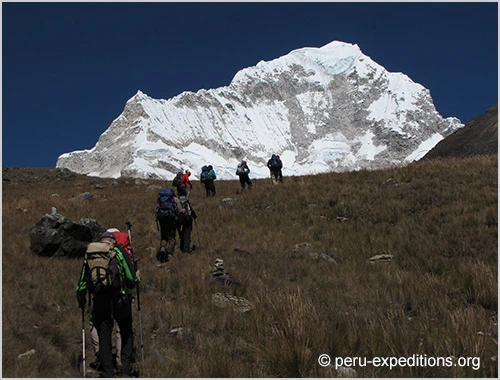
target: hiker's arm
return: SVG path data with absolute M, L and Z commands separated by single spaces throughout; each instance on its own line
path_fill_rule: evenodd
M 76 294 L 78 303 L 80 308 L 84 308 L 86 301 L 87 283 L 86 278 L 87 280 L 87 268 L 88 268 L 86 260 L 84 260 L 81 271 L 80 279 L 76 289 Z
M 127 286 L 127 287 L 131 288 L 135 287 L 136 283 L 140 282 L 140 278 L 137 274 L 129 256 L 127 254 L 123 254 L 123 252 L 117 248 L 117 252 L 116 256 L 123 270 L 123 272 Z

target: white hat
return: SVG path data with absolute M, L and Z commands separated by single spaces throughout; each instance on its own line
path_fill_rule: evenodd
M 110 228 L 106 230 L 106 232 L 110 232 L 112 233 L 116 232 L 120 232 L 118 229 L 114 228 Z

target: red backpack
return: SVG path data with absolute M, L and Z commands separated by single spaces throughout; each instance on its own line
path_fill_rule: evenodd
M 116 239 L 116 245 L 126 253 L 128 253 L 128 254 L 132 261 L 134 261 L 134 258 L 132 248 L 130 241 L 129 236 L 127 232 L 122 232 L 118 231 L 120 232 L 113 232 L 114 235 Z

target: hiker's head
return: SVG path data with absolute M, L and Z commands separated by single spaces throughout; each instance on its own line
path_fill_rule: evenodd
M 114 243 L 116 242 L 116 238 L 114 234 L 112 232 L 106 231 L 101 236 L 99 240 L 101 241 L 99 242 L 107 242 Z
M 192 173 L 188 170 L 186 170 L 185 172 L 189 177 L 191 174 Z
M 244 160 L 242 160 L 242 164 L 245 165 L 248 163 Z
M 213 168 L 212 164 L 211 166 L 210 164 L 208 167 L 209 170 L 212 170 Z

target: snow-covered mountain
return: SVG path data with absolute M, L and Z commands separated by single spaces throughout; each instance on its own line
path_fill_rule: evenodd
M 154 99 L 140 91 L 127 102 L 123 111 L 100 137 L 93 149 L 61 154 L 55 166 L 86 175 L 105 177 L 130 177 L 171 179 L 180 168 L 190 169 L 195 180 L 204 164 L 213 164 L 219 179 L 236 179 L 235 170 L 237 163 L 243 159 L 247 161 L 253 178 L 268 177 L 267 161 L 273 153 L 279 154 L 284 162 L 283 175 L 301 175 L 325 172 L 381 168 L 409 163 L 422 157 L 443 138 L 464 125 L 456 118 L 443 118 L 436 110 L 428 90 L 401 73 L 390 73 L 361 52 L 357 45 L 335 41 L 320 48 L 301 48 L 277 59 L 238 71 L 229 86 L 195 92 L 184 92 L 168 100 Z

